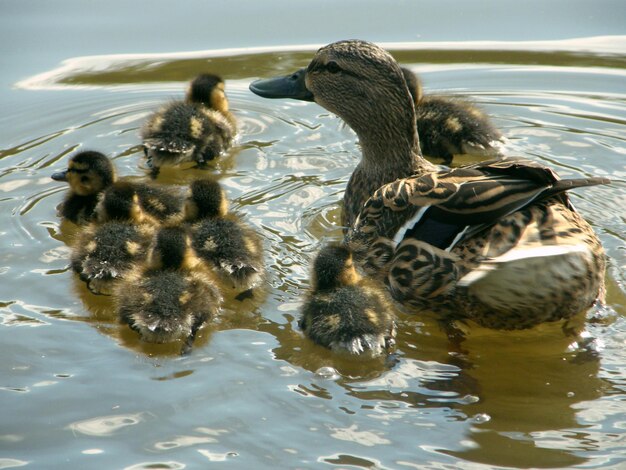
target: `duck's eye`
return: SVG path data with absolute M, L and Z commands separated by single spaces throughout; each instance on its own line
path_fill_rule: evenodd
M 89 181 L 89 177 L 85 175 L 82 175 L 80 179 L 81 183 L 88 183 Z
M 339 65 L 334 61 L 329 61 L 326 65 L 326 69 L 331 73 L 337 73 L 341 71 L 341 69 Z

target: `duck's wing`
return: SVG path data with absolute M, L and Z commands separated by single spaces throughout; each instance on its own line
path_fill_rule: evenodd
M 550 197 L 556 197 L 564 204 L 572 209 L 565 191 L 578 187 L 609 183 L 606 178 L 589 178 L 562 180 L 549 168 L 519 157 L 483 162 L 451 170 L 447 170 L 401 179 L 380 188 L 365 204 L 348 236 L 367 245 L 381 237 L 393 240 L 395 246 L 408 237 L 426 242 L 440 249 L 450 249 L 460 241 L 493 224 L 503 217 L 523 208 L 536 201 Z

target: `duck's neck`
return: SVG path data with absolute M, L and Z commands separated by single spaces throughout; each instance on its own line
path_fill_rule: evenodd
M 380 187 L 397 179 L 436 170 L 435 166 L 430 163 L 421 156 L 417 131 L 413 113 L 404 120 L 406 125 L 390 125 L 370 126 L 361 132 L 355 128 L 362 150 L 362 158 L 352 175 L 349 181 L 344 198 L 343 226 L 351 226 L 367 199 Z

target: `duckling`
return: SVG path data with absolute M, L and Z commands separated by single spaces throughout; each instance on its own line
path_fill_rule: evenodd
M 83 151 L 73 155 L 70 159 L 66 170 L 52 174 L 52 180 L 67 182 L 69 186 L 68 194 L 58 208 L 58 216 L 77 224 L 83 224 L 93 221 L 96 216 L 95 209 L 100 196 L 104 190 L 114 184 L 117 180 L 116 171 L 112 161 L 102 153 L 95 151 Z M 177 187 L 133 182 L 137 195 L 142 206 L 145 211 L 159 221 L 169 221 L 181 216 L 186 195 L 185 190 Z
M 153 176 L 157 175 L 161 166 L 168 165 L 172 166 L 187 162 L 196 162 L 201 168 L 206 162 L 216 158 L 231 146 L 236 130 L 236 122 L 234 116 L 230 113 L 228 101 L 225 94 L 224 82 L 219 76 L 210 74 L 201 74 L 191 82 L 184 101 L 175 101 L 164 106 L 153 114 L 147 121 L 141 131 L 145 155 L 152 170 Z
M 503 136 L 493 125 L 486 114 L 470 103 L 439 96 L 424 96 L 421 81 L 409 68 L 401 67 L 405 80 L 414 102 L 416 114 L 416 121 L 421 151 L 424 156 L 443 159 L 444 164 L 451 165 L 454 155 L 465 154 L 496 157 L 501 156 L 497 147 L 498 143 L 502 143 Z
M 66 170 L 53 173 L 50 177 L 56 181 L 69 183 L 69 190 L 63 201 L 57 208 L 58 215 L 62 218 L 77 224 L 84 224 L 94 219 L 94 211 L 100 194 L 104 189 L 112 184 L 116 179 L 115 167 L 110 159 L 102 153 L 90 150 L 79 152 L 71 157 Z
M 372 280 L 362 277 L 357 273 L 350 250 L 346 247 L 336 244 L 329 244 L 320 251 L 314 262 L 312 273 L 312 287 L 306 296 L 299 321 L 299 326 L 307 337 L 318 344 L 336 351 L 342 351 L 357 355 L 367 352 L 373 355 L 379 355 L 394 345 L 396 330 L 391 302 L 383 286 Z
M 107 188 L 96 208 L 98 219 L 90 224 L 81 232 L 72 249 L 71 260 L 71 267 L 87 285 L 88 289 L 95 294 L 110 295 L 114 283 L 118 281 L 138 263 L 144 260 L 154 233 L 156 222 L 142 209 L 136 189 L 131 183 L 117 182 Z
M 226 282 L 239 292 L 236 298 L 242 300 L 253 295 L 253 289 L 261 283 L 265 274 L 262 242 L 258 234 L 233 214 L 228 214 L 228 202 L 225 194 L 218 182 L 202 178 L 191 183 L 190 194 L 185 207 L 185 219 L 190 223 L 194 248 L 200 257 L 212 265 Z
M 147 262 L 137 267 L 125 277 L 125 282 L 117 285 L 114 292 L 119 320 L 138 333 L 143 341 L 149 342 L 162 343 L 182 340 L 181 355 L 190 354 L 198 330 L 208 321 L 216 316 L 221 308 L 222 298 L 213 275 L 196 256 L 191 246 L 191 240 L 184 228 L 171 226 L 160 229 L 157 234 L 150 250 Z
M 270 98 L 292 98 L 315 102 L 342 118 L 357 134 L 362 150 L 362 158 L 350 177 L 344 196 L 342 222 L 347 229 L 344 241 L 370 275 L 385 282 L 394 299 L 406 305 L 439 313 L 443 321 L 471 320 L 485 327 L 497 329 L 525 329 L 546 322 L 569 319 L 603 298 L 606 261 L 602 245 L 590 225 L 575 211 L 566 192 L 579 187 L 610 183 L 606 178 L 561 179 L 548 167 L 524 158 L 491 160 L 451 169 L 437 167 L 422 157 L 415 121 L 415 109 L 400 66 L 387 51 L 374 44 L 358 40 L 335 42 L 319 49 L 308 67 L 288 76 L 256 81 L 249 86 L 254 93 Z

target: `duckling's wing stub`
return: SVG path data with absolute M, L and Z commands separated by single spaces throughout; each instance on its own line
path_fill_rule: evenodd
M 305 79 L 307 69 L 303 68 L 291 74 L 281 77 L 257 80 L 249 85 L 249 89 L 254 93 L 265 98 L 290 98 L 305 101 L 314 101 L 314 95 L 306 88 Z

